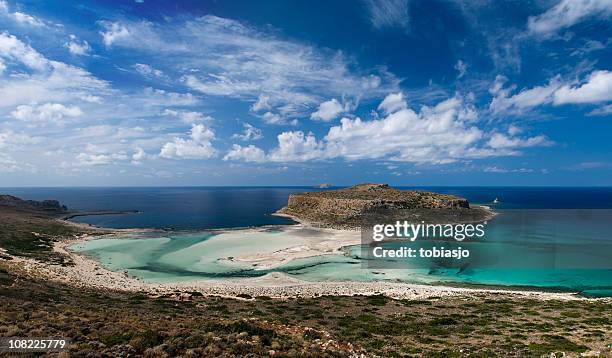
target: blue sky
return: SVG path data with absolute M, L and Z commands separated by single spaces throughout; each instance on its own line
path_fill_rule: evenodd
M 344 185 L 367 181 L 406 185 L 612 185 L 612 0 L 538 1 L 533 2 L 380 0 L 346 1 L 99 1 L 81 2 L 0 0 L 0 186 L 147 185 Z

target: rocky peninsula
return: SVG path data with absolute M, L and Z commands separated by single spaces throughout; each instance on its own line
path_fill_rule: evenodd
M 291 194 L 286 205 L 275 214 L 289 217 L 299 222 L 306 223 L 312 226 L 339 229 L 359 229 L 366 215 L 381 215 L 426 222 L 431 223 L 472 223 L 484 221 L 493 218 L 494 214 L 488 207 L 472 205 L 465 199 L 456 196 L 424 191 L 395 189 L 386 184 L 379 184 L 365 183 L 341 189 Z

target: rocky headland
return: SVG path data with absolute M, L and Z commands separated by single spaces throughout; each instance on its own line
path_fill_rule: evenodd
M 323 227 L 339 229 L 356 229 L 361 226 L 365 216 L 370 215 L 382 215 L 388 218 L 393 217 L 398 219 L 422 221 L 430 223 L 471 223 L 484 221 L 493 218 L 494 214 L 488 207 L 472 205 L 465 199 L 456 196 L 424 191 L 408 190 L 400 190 L 393 188 L 386 184 L 377 184 L 367 183 L 357 185 L 347 188 L 314 192 L 299 193 L 290 195 L 287 205 L 278 211 L 277 215 L 286 216 L 303 223 L 318 227 Z

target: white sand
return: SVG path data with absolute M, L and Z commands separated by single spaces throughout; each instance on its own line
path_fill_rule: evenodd
M 360 244 L 360 232 L 329 229 L 315 229 L 301 224 L 288 226 L 276 235 L 267 233 L 265 241 L 277 241 L 272 245 L 250 245 L 247 251 L 241 251 L 236 254 L 232 254 L 232 261 L 253 267 L 257 270 L 264 270 L 279 267 L 296 259 L 333 254 L 341 254 L 340 249 L 345 246 Z M 250 235 L 257 235 L 262 229 L 251 229 L 249 230 L 232 230 L 209 239 L 205 244 L 211 244 L 217 241 L 228 243 L 240 241 L 244 242 L 244 237 Z

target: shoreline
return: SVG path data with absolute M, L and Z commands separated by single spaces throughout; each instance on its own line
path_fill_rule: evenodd
M 159 231 L 150 229 L 118 229 L 98 228 L 101 235 L 95 233 L 82 235 L 73 239 L 57 241 L 53 246 L 53 251 L 69 257 L 73 261 L 73 266 L 62 266 L 39 262 L 33 259 L 18 257 L 6 262 L 22 272 L 33 277 L 67 284 L 77 288 L 88 288 L 160 295 L 175 294 L 182 295 L 197 292 L 203 295 L 214 295 L 228 297 L 247 297 L 268 296 L 274 298 L 314 297 L 329 295 L 337 296 L 370 295 L 382 294 L 394 299 L 420 299 L 450 297 L 468 297 L 473 296 L 529 298 L 548 300 L 610 300 L 610 298 L 592 298 L 579 296 L 572 292 L 550 292 L 537 287 L 529 289 L 462 287 L 439 285 L 416 284 L 404 282 L 374 281 L 325 281 L 315 282 L 301 280 L 279 272 L 272 272 L 260 277 L 250 278 L 238 278 L 218 280 L 200 280 L 166 283 L 147 282 L 141 279 L 127 275 L 127 272 L 111 271 L 95 260 L 85 255 L 74 252 L 67 247 L 108 235 L 107 238 L 128 233 L 145 233 Z M 313 230 L 332 230 L 307 226 L 302 223 L 294 225 Z M 82 226 L 82 224 L 61 220 L 72 225 Z M 355 231 L 347 231 L 353 235 Z

